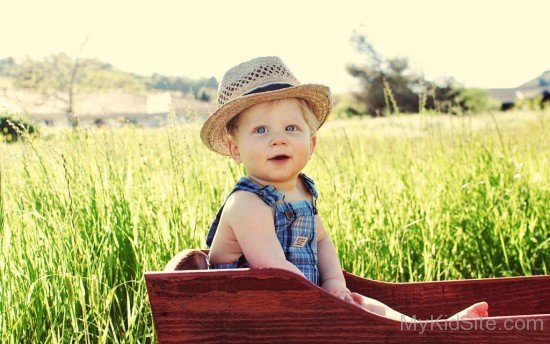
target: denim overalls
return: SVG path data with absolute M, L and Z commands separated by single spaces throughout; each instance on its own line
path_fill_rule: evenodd
M 312 195 L 314 199 L 292 202 L 285 202 L 283 194 L 279 192 L 272 186 L 261 186 L 245 176 L 239 180 L 230 194 L 238 190 L 242 190 L 255 193 L 268 205 L 274 208 L 274 222 L 276 234 L 287 260 L 295 265 L 305 276 L 308 280 L 317 285 L 319 281 L 319 274 L 317 264 L 317 238 L 314 218 L 317 213 L 315 202 L 318 195 L 312 180 L 304 174 L 299 174 Z M 243 254 L 239 259 L 231 263 L 209 265 L 211 269 L 249 268 L 249 264 Z M 210 247 L 218 226 L 223 208 L 223 205 L 219 210 L 207 236 L 206 243 Z

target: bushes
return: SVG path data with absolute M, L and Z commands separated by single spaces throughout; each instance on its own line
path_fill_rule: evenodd
M 32 134 L 37 132 L 36 127 L 31 123 L 17 117 L 17 115 L 11 114 L 6 111 L 2 112 L 4 113 L 0 113 L 0 141 L 5 142 L 15 142 L 25 134 Z
M 546 91 L 542 93 L 542 94 L 530 99 L 522 99 L 518 101 L 514 104 L 514 108 L 520 110 L 536 111 L 540 111 L 550 107 L 550 92 Z
M 344 100 L 340 101 L 336 101 L 331 113 L 329 120 L 338 119 L 345 119 L 350 118 L 354 116 L 361 115 L 361 112 L 358 110 L 359 104 L 353 102 L 348 100 Z
M 461 105 L 462 109 L 466 112 L 475 113 L 494 111 L 499 110 L 501 105 L 499 101 L 489 97 L 488 92 L 485 90 L 478 88 L 466 88 L 462 89 L 456 98 L 457 103 Z

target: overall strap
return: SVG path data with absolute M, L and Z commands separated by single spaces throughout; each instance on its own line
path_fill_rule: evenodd
M 315 185 L 312 179 L 307 176 L 303 173 L 300 173 L 300 177 L 302 178 L 311 194 L 312 194 L 312 199 L 314 214 L 317 214 L 317 203 L 318 193 L 315 187 Z
M 246 177 L 242 177 L 237 183 L 233 191 L 242 190 L 251 192 L 257 194 L 267 205 L 272 206 L 278 202 L 284 200 L 284 195 L 280 192 L 276 190 L 273 186 L 269 185 L 263 186 L 257 183 Z

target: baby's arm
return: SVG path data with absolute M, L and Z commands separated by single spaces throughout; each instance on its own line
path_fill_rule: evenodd
M 337 250 L 325 228 L 321 219 L 318 214 L 316 217 L 316 227 L 318 238 L 318 263 L 321 279 L 321 287 L 330 293 L 342 299 L 374 313 L 388 317 L 395 320 L 401 320 L 402 314 L 394 310 L 377 300 L 366 297 L 356 293 L 351 293 L 346 286 L 346 282 L 342 272 Z M 413 320 L 407 317 L 405 320 Z
M 273 218 L 273 210 L 256 195 L 252 193 L 244 191 L 237 191 L 230 196 L 225 204 L 223 216 L 225 221 L 232 229 L 243 253 L 251 268 L 278 268 L 285 269 L 305 277 L 301 271 L 294 265 L 286 260 L 284 253 L 275 233 Z
M 316 228 L 318 235 L 318 266 L 320 271 L 321 281 L 321 287 L 330 293 L 344 300 L 359 306 L 366 310 L 386 317 L 398 321 L 405 321 L 410 322 L 418 320 L 407 316 L 397 311 L 377 300 L 355 293 L 351 293 L 346 286 L 346 282 L 342 272 L 341 267 L 336 249 L 319 216 L 317 214 L 316 219 Z M 457 320 L 467 318 L 475 318 L 488 316 L 488 305 L 484 301 L 474 304 L 448 319 Z
M 346 282 L 343 275 L 337 251 L 335 246 L 327 232 L 319 215 L 316 215 L 315 222 L 316 222 L 317 238 L 318 264 L 321 282 L 321 287 L 330 293 L 346 301 L 360 305 L 362 302 L 362 298 L 355 296 L 355 293 L 351 294 L 349 290 L 346 286 Z

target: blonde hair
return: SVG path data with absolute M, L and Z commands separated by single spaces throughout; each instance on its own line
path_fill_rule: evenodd
M 319 126 L 318 121 L 309 104 L 307 101 L 301 98 L 282 98 L 285 99 L 294 99 L 300 108 L 303 117 L 311 131 L 311 136 L 315 136 L 318 126 Z M 228 122 L 226 126 L 226 130 L 230 137 L 234 140 L 239 127 L 238 124 L 240 113 L 239 113 Z M 276 100 L 272 100 L 265 102 L 272 104 L 282 99 L 277 99 Z

